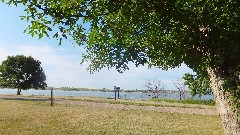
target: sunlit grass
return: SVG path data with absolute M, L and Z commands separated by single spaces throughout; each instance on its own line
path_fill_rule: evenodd
M 118 99 L 116 100 L 107 98 L 97 97 L 88 97 L 80 96 L 82 97 L 68 96 L 54 96 L 54 99 L 72 100 L 75 101 L 83 101 L 101 103 L 120 104 L 129 105 L 146 106 L 165 107 L 172 107 L 191 108 L 196 108 L 200 109 L 207 108 L 213 109 L 216 107 L 211 104 L 213 102 L 215 101 L 210 100 L 206 101 L 200 100 L 192 100 L 194 99 L 187 100 L 183 100 L 165 99 L 159 99 L 141 100 L 136 100 L 122 99 Z M 22 97 L 26 97 L 41 98 L 50 98 L 50 96 L 46 96 L 30 95 L 31 96 L 22 95 Z M 16 98 L 19 96 L 13 95 L 5 95 L 10 97 L 15 96 Z M 208 103 L 209 101 L 210 103 Z
M 177 103 L 188 104 L 192 104 L 207 105 L 213 106 L 215 105 L 215 101 L 211 99 L 209 100 L 203 100 L 189 99 L 178 100 L 174 99 L 168 99 L 154 98 L 156 99 L 151 99 L 151 101 L 160 102 L 164 102 Z
M 218 116 L 198 115 L 154 112 L 137 110 L 125 110 L 82 106 L 75 106 L 61 105 L 55 104 L 54 108 L 47 103 L 39 101 L 29 101 L 7 100 L 0 100 L 1 109 L 0 116 L 0 134 L 17 135 L 37 134 L 44 135 L 72 135 L 76 134 L 83 135 L 104 135 L 102 134 L 111 135 L 123 135 L 127 134 L 146 135 L 156 134 L 163 135 L 169 134 L 170 135 L 194 135 L 198 134 L 207 135 L 219 135 L 223 134 L 223 131 L 220 120 Z
M 94 97 L 70 97 L 64 96 L 66 97 L 55 97 L 59 99 L 64 99 L 80 101 L 84 101 L 100 103 L 120 104 L 129 105 L 147 106 L 164 107 L 173 107 L 190 108 L 196 108 L 200 109 L 207 108 L 214 109 L 215 107 L 215 106 L 203 104 L 204 101 L 200 101 L 190 100 L 193 102 L 190 102 L 187 100 L 182 101 L 162 99 L 152 100 L 143 100 L 145 101 L 139 100 L 134 100 L 116 99 L 118 100 L 104 98 Z

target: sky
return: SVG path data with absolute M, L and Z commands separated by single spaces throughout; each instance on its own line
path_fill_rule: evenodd
M 47 77 L 46 81 L 49 87 L 67 87 L 90 88 L 100 88 L 113 89 L 114 86 L 119 86 L 123 89 L 128 90 L 145 89 L 145 82 L 148 80 L 160 80 L 163 82 L 167 89 L 175 89 L 173 83 L 173 82 L 182 77 L 184 73 L 191 72 L 193 71 L 183 64 L 180 68 L 171 69 L 167 71 L 164 71 L 160 69 L 154 68 L 150 69 L 146 66 L 135 67 L 133 64 L 129 64 L 130 70 L 126 71 L 123 73 L 119 73 L 114 69 L 103 69 L 99 72 L 95 72 L 94 74 L 90 74 L 86 69 L 88 66 L 88 62 L 82 65 L 80 64 L 82 55 L 85 51 L 82 46 L 74 46 L 71 41 L 65 40 L 62 45 L 58 47 L 58 42 L 56 39 L 52 39 L 44 38 L 39 40 L 37 37 L 33 37 L 23 32 L 28 25 L 29 24 L 25 20 L 21 20 L 19 16 L 25 15 L 23 7 L 17 7 L 5 5 L 0 2 L 0 28 L 1 26 L 0 35 L 0 63 L 4 60 L 10 55 L 18 55 L 22 54 L 26 56 L 31 56 L 36 59 L 42 62 L 41 65 Z

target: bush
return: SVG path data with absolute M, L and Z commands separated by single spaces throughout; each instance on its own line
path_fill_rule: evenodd
M 160 102 L 164 102 L 162 101 L 167 102 L 176 103 L 191 104 L 196 104 L 209 105 L 214 106 L 215 105 L 215 101 L 211 99 L 209 100 L 202 100 L 188 99 L 182 100 L 168 99 L 164 99 L 158 98 L 156 99 L 151 99 L 151 101 Z

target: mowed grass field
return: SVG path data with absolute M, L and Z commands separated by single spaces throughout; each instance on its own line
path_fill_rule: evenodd
M 223 130 L 219 116 L 183 114 L 154 112 L 139 110 L 126 110 L 110 108 L 103 108 L 84 106 L 76 106 L 55 104 L 52 108 L 49 103 L 41 101 L 29 101 L 0 99 L 0 104 L 1 108 L 0 113 L 0 134 L 3 135 L 223 135 Z

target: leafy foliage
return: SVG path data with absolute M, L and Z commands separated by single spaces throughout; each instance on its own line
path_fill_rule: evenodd
M 193 0 L 189 1 L 173 0 L 95 0 L 88 1 L 84 0 L 10 0 L 6 1 L 2 0 L 2 2 L 15 5 L 24 4 L 27 15 L 21 17 L 31 23 L 25 31 L 33 36 L 38 35 L 40 39 L 44 36 L 51 37 L 58 39 L 61 45 L 62 38 L 71 37 L 78 45 L 85 45 L 86 53 L 83 57 L 83 62 L 87 61 L 91 63 L 88 69 L 91 72 L 98 71 L 105 67 L 112 68 L 114 67 L 120 72 L 128 69 L 128 63 L 132 62 L 137 66 L 146 64 L 150 67 L 154 66 L 165 70 L 177 67 L 184 63 L 198 74 L 202 75 L 207 79 L 209 74 L 216 81 L 220 81 L 219 87 L 214 87 L 215 84 L 210 84 L 215 88 L 217 92 L 225 93 L 224 96 L 219 98 L 219 102 L 224 100 L 229 103 L 226 107 L 231 104 L 229 98 L 231 96 L 233 100 L 239 102 L 240 96 L 240 89 L 238 89 L 240 82 L 239 78 L 240 72 L 240 11 L 240 4 L 239 0 Z M 230 117 L 224 113 L 221 117 Z M 232 132 L 240 132 L 238 127 L 238 131 L 234 130 Z M 222 123 L 228 124 L 228 120 Z M 59 30 L 54 30 L 55 26 Z
M 39 88 L 44 89 L 47 85 L 45 82 L 46 78 L 45 74 L 40 64 L 41 64 L 41 62 L 37 60 L 36 60 L 30 56 L 28 57 L 21 55 L 18 55 L 14 56 L 8 56 L 6 60 L 4 60 L 0 66 L 0 86 L 3 87 L 17 88 L 20 90 L 26 90 L 32 88 L 38 89 Z
M 200 75 L 194 75 L 189 73 L 185 73 L 187 74 L 184 74 L 183 78 L 184 80 L 184 84 L 188 86 L 188 87 L 191 91 L 191 95 L 194 96 L 199 95 L 201 97 L 203 95 L 212 94 L 212 91 L 210 85 L 209 80 Z
M 88 69 L 91 73 L 99 70 L 105 67 L 111 68 L 115 67 L 120 73 L 128 69 L 128 63 L 132 62 L 137 66 L 146 64 L 150 67 L 154 66 L 160 68 L 165 69 L 177 67 L 184 63 L 196 72 L 206 78 L 208 77 L 206 71 L 209 67 L 219 70 L 217 74 L 225 79 L 225 90 L 232 92 L 237 101 L 240 97 L 238 88 L 240 83 L 239 77 L 240 65 L 239 56 L 240 58 L 240 7 L 240 2 L 237 0 L 215 0 L 207 1 L 201 0 L 185 1 L 175 0 L 171 1 L 147 0 L 119 0 L 115 1 L 99 0 L 95 1 L 75 0 L 68 1 L 64 0 L 53 1 L 19 0 L 9 0 L 7 1 L 1 0 L 10 5 L 24 5 L 27 15 L 21 17 L 21 19 L 29 21 L 30 24 L 25 31 L 33 36 L 37 35 L 40 39 L 44 36 L 58 39 L 60 45 L 63 38 L 71 37 L 78 45 L 85 45 L 86 53 L 83 57 L 83 62 L 89 62 L 91 63 Z
M 240 49 L 239 45 L 240 39 L 240 34 L 239 30 L 240 26 L 240 16 L 239 1 L 235 0 L 219 0 L 205 1 L 201 0 L 185 1 L 173 0 L 175 1 L 144 0 L 112 1 L 100 0 L 96 1 L 74 0 L 69 1 L 63 0 L 54 1 L 18 0 L 10 0 L 6 3 L 17 5 L 21 3 L 26 6 L 27 16 L 21 17 L 31 23 L 26 31 L 33 36 L 38 34 L 39 38 L 44 36 L 56 38 L 61 42 L 62 38 L 72 37 L 75 42 L 80 45 L 86 45 L 87 54 L 84 55 L 84 61 L 90 61 L 92 65 L 88 66 L 91 73 L 105 67 L 116 67 L 120 72 L 128 69 L 127 62 L 134 62 L 136 66 L 146 64 L 164 69 L 177 67 L 183 62 L 196 71 L 204 71 L 202 67 L 212 66 L 217 67 L 225 65 L 229 72 L 239 71 L 239 65 Z M 58 31 L 54 31 L 53 27 L 58 27 Z M 90 25 L 90 27 L 85 26 Z

